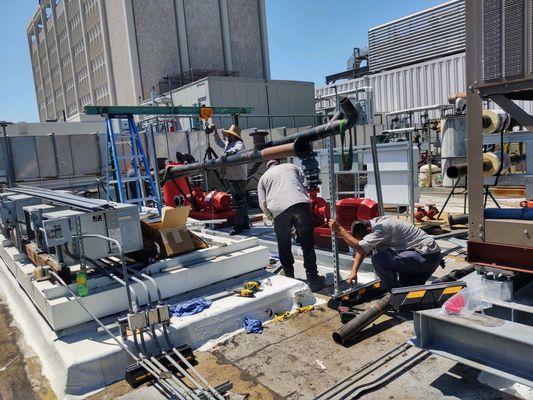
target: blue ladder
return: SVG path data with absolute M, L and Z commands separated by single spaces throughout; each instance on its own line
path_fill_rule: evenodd
M 161 214 L 161 206 L 160 193 L 158 193 L 154 180 L 150 173 L 150 170 L 137 127 L 133 119 L 133 115 L 129 114 L 127 115 L 108 115 L 106 119 L 106 200 L 110 203 L 110 184 L 117 184 L 118 190 L 118 201 L 124 203 L 137 204 L 140 213 L 144 204 L 147 207 L 149 201 L 155 201 L 160 216 Z M 122 175 L 120 161 L 130 161 L 133 171 L 132 175 Z M 130 182 L 135 182 L 136 188 L 136 196 L 127 196 L 128 191 L 126 185 Z M 120 154 L 117 150 L 117 145 L 128 145 L 131 149 L 131 154 Z M 119 120 L 119 133 L 115 133 L 113 129 L 113 120 Z M 148 182 L 152 195 L 146 196 L 145 185 Z M 124 132 L 121 125 L 123 119 L 127 119 L 128 125 Z M 113 169 L 111 166 L 111 161 L 113 164 Z

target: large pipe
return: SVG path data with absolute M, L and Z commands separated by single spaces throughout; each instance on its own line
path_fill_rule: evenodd
M 463 163 L 454 165 L 448 167 L 446 171 L 446 175 L 451 179 L 456 179 L 467 175 L 467 165 L 466 163 Z M 490 171 L 493 165 L 491 161 L 487 160 L 483 160 L 483 171 L 485 172 Z
M 329 122 L 277 140 L 271 141 L 252 150 L 244 151 L 228 157 L 224 160 L 220 159 L 209 160 L 178 166 L 173 166 L 166 168 L 165 173 L 164 180 L 172 179 L 180 176 L 193 175 L 201 172 L 207 170 L 259 161 L 264 161 L 292 156 L 303 158 L 307 157 L 313 150 L 311 142 L 319 140 L 339 133 L 342 123 L 346 129 L 350 129 L 354 125 L 357 118 L 357 111 L 349 99 L 344 98 L 340 100 L 340 106 L 342 113 L 337 113 Z
M 333 339 L 337 344 L 344 345 L 348 343 L 362 330 L 386 312 L 390 307 L 391 294 L 388 294 L 362 313 L 344 325 L 332 334 Z
M 492 176 L 498 173 L 500 169 L 500 165 L 502 162 L 497 154 L 489 152 L 483 154 L 483 164 L 482 162 L 484 176 Z M 467 165 L 468 164 L 464 163 L 449 166 L 446 171 L 446 175 L 451 179 L 456 179 L 467 175 Z M 522 161 L 524 158 L 522 155 L 514 153 L 504 155 L 504 167 L 511 165 L 515 165 Z
M 484 219 L 510 219 L 529 220 L 533 220 L 533 208 L 509 208 L 505 209 L 497 208 L 484 208 Z M 457 225 L 468 225 L 468 214 L 448 214 L 448 222 L 450 227 Z

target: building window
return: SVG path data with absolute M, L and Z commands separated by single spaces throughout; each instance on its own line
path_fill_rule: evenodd
M 83 3 L 85 13 L 88 14 L 95 6 L 97 2 L 97 0 L 84 0 Z
M 54 41 L 49 47 L 48 52 L 49 50 L 49 55 L 51 56 L 53 54 L 57 51 L 56 43 Z
M 71 63 L 71 59 L 70 54 L 66 54 L 61 60 L 61 65 L 63 69 L 70 65 Z
M 87 95 L 85 95 L 80 98 L 81 106 L 83 107 L 90 104 L 91 102 L 91 97 L 88 93 Z
M 59 43 L 61 46 L 67 39 L 67 32 L 65 28 L 61 30 L 58 35 Z
M 88 70 L 86 66 L 84 66 L 79 70 L 78 70 L 76 74 L 78 83 L 79 82 L 81 82 L 88 78 Z
M 72 90 L 74 87 L 74 82 L 73 78 L 70 78 L 65 81 L 65 90 L 68 91 Z
M 99 53 L 95 58 L 90 61 L 91 70 L 94 74 L 104 66 L 105 60 L 103 54 L 104 53 Z
M 79 40 L 73 47 L 73 51 L 75 59 L 76 58 L 80 57 L 83 53 L 85 49 L 84 45 L 83 40 Z
M 70 116 L 76 113 L 78 110 L 76 103 L 77 102 L 72 102 L 67 105 L 67 112 L 68 116 Z
M 103 83 L 102 85 L 98 86 L 95 90 L 96 101 L 99 101 L 105 98 L 108 94 L 108 87 L 107 83 Z
M 98 39 L 101 34 L 101 27 L 99 22 L 92 27 L 87 32 L 89 44 L 91 44 Z
M 69 23 L 72 30 L 74 30 L 80 25 L 81 21 L 80 15 L 79 12 L 74 15 L 74 16 L 70 18 Z
M 62 97 L 63 96 L 63 92 L 62 92 L 61 88 L 58 88 L 54 90 L 54 95 L 56 99 L 58 99 Z

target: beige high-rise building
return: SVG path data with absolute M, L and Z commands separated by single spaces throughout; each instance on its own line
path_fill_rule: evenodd
M 248 77 L 270 79 L 270 71 L 264 0 L 41 0 L 27 30 L 39 115 L 42 122 L 48 119 L 75 120 L 86 105 L 134 105 L 150 97 L 154 87 L 156 93 L 168 91 L 169 84 L 174 88 L 209 75 Z

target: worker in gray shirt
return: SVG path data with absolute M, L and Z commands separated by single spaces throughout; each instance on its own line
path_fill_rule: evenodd
M 289 277 L 294 277 L 294 259 L 291 247 L 291 229 L 295 228 L 303 252 L 304 264 L 309 285 L 313 290 L 325 286 L 327 280 L 322 276 L 318 275 L 313 233 L 314 227 L 314 220 L 310 206 L 310 202 L 304 182 L 305 178 L 301 169 L 291 163 L 281 164 L 276 160 L 272 160 L 267 163 L 267 171 L 263 174 L 258 183 L 258 198 L 259 204 L 266 217 L 274 221 L 274 226 L 278 247 L 278 251 L 284 274 Z
M 347 231 L 334 220 L 329 220 L 329 225 L 332 230 L 338 232 L 339 236 L 356 251 L 351 273 L 347 281 L 350 285 L 357 283 L 357 272 L 365 256 L 373 251 L 372 262 L 375 271 L 381 280 L 385 288 L 389 290 L 395 287 L 419 285 L 424 284 L 440 264 L 441 260 L 441 250 L 434 238 L 418 228 L 406 222 L 388 217 L 379 217 L 369 220 L 356 221 L 352 226 L 351 233 Z
M 247 164 L 228 166 L 221 169 L 221 176 L 229 181 L 231 195 L 237 212 L 230 235 L 235 235 L 250 228 L 250 222 L 248 214 L 246 198 L 247 168 Z M 236 125 L 232 125 L 228 130 L 222 130 L 225 140 L 223 142 L 216 133 L 215 136 L 215 142 L 222 147 L 224 147 L 224 152 L 219 159 L 225 161 L 228 156 L 234 155 L 241 151 L 245 150 L 245 146 L 241 136 L 241 129 Z

